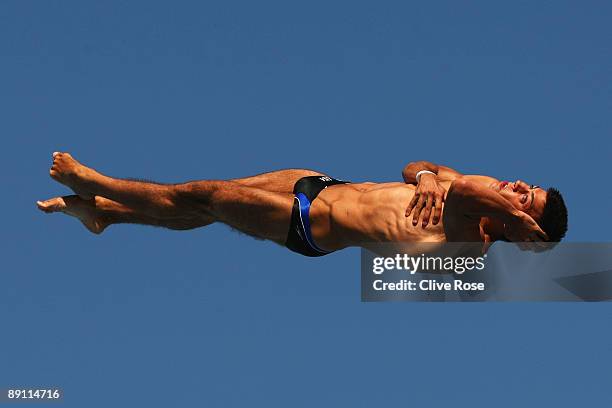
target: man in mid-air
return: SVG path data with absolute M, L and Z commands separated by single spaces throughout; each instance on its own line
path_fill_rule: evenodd
M 562 196 L 554 187 L 547 190 L 520 181 L 510 182 L 479 175 L 463 175 L 449 168 L 422 161 L 408 164 L 403 171 L 404 182 L 382 183 L 351 183 L 335 179 L 315 171 L 300 169 L 281 170 L 240 179 L 195 181 L 177 184 L 167 184 L 112 178 L 83 165 L 66 153 L 54 152 L 50 176 L 73 190 L 75 194 L 37 202 L 39 209 L 46 212 L 61 212 L 78 218 L 91 232 L 100 233 L 111 224 L 128 223 L 152 225 L 178 230 L 193 229 L 220 222 L 254 237 L 270 240 L 306 256 L 319 256 L 351 246 L 368 248 L 381 243 L 424 243 L 467 242 L 478 243 L 484 252 L 495 241 L 529 242 L 536 247 L 546 241 L 559 242 L 567 230 L 567 212 Z

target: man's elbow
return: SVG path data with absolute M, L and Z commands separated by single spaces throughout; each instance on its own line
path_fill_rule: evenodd
M 409 171 L 409 170 L 419 166 L 419 163 L 422 163 L 418 161 L 413 161 L 408 163 L 407 163 L 404 168 L 404 172 Z
M 402 176 L 405 182 L 415 182 L 414 178 L 418 168 L 419 170 L 420 168 L 418 164 L 422 162 L 414 161 L 416 162 L 409 162 L 409 163 L 405 165 L 404 169 L 402 171 Z

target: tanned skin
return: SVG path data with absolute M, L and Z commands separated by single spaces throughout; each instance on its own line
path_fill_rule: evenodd
M 502 182 L 491 177 L 463 175 L 449 168 L 426 162 L 413 162 L 403 170 L 404 183 L 355 183 L 331 186 L 323 190 L 312 204 L 310 212 L 312 235 L 318 246 L 331 251 L 353 246 L 364 247 L 383 242 L 480 242 L 484 247 L 498 239 L 539 242 L 546 240 L 546 236 L 536 223 L 545 205 L 546 192 L 539 188 L 532 188 L 523 182 Z M 55 152 L 50 173 L 52 178 L 72 189 L 76 194 L 37 202 L 39 209 L 48 213 L 61 212 L 78 218 L 90 232 L 101 233 L 112 224 L 131 223 L 157 226 L 178 230 L 194 229 L 221 222 L 247 234 L 284 245 L 287 237 L 294 198 L 292 193 L 295 182 L 302 177 L 323 174 L 312 170 L 296 169 L 282 170 L 234 180 L 205 180 L 174 184 L 162 184 L 113 178 L 81 164 L 68 153 Z M 423 174 L 417 185 L 416 173 L 424 168 L 436 174 Z

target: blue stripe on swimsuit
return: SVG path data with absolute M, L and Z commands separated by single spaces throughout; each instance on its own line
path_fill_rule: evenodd
M 309 216 L 309 212 L 311 204 L 309 200 L 304 193 L 297 193 L 295 196 L 299 203 L 300 215 L 300 219 L 302 224 L 302 228 L 305 234 L 305 238 L 309 246 L 313 249 L 323 254 L 327 254 L 330 252 L 321 249 L 315 244 L 311 234 L 311 230 Z

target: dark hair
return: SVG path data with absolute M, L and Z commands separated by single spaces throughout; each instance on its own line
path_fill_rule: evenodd
M 548 236 L 551 242 L 560 242 L 567 232 L 567 226 L 568 220 L 567 209 L 562 196 L 558 190 L 554 188 L 549 188 L 547 191 L 546 202 L 542 215 L 538 223 L 542 229 Z

